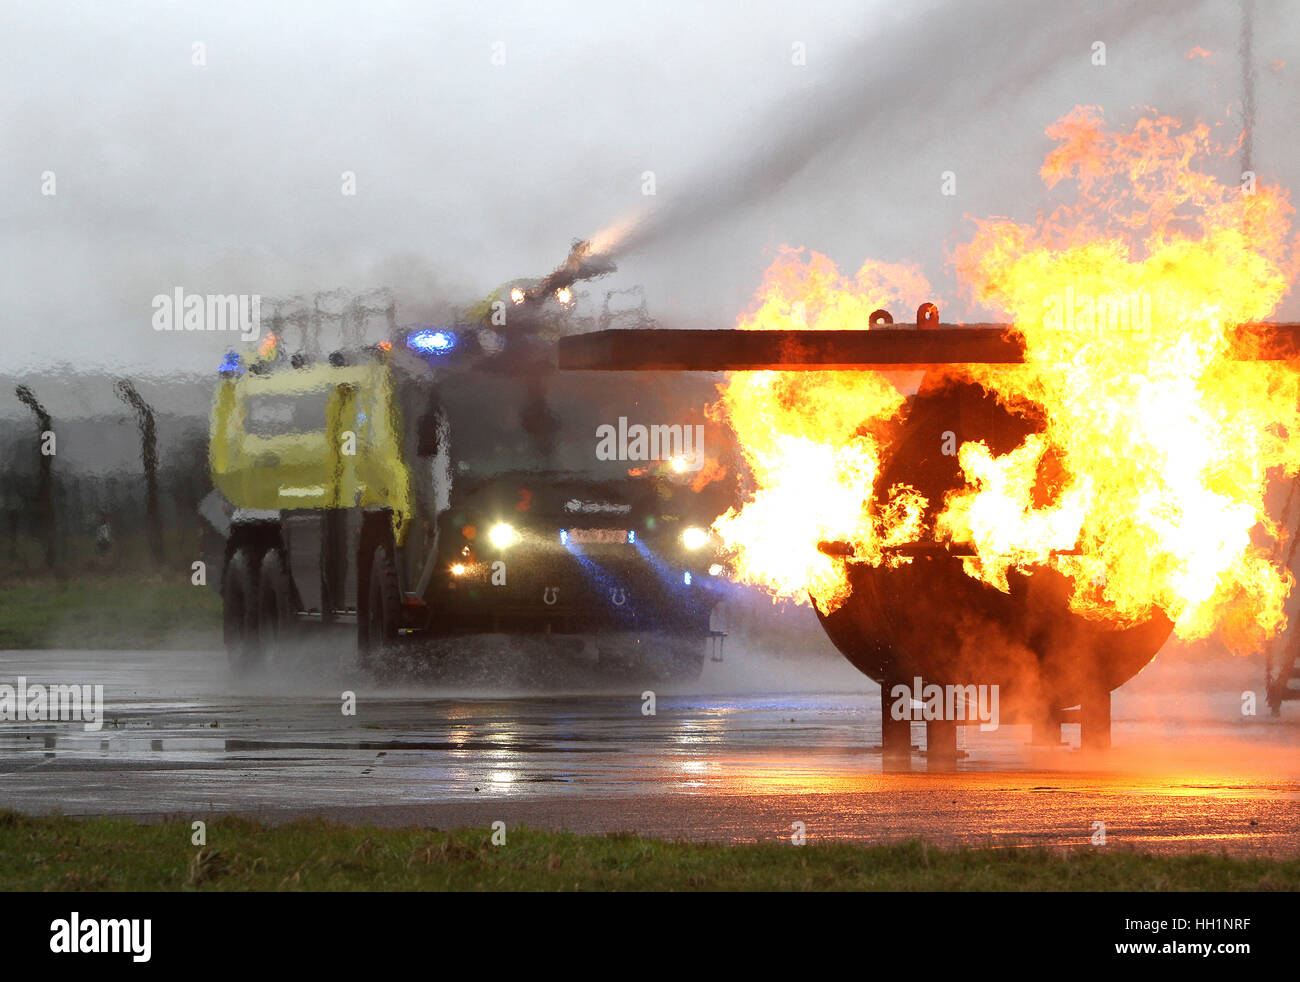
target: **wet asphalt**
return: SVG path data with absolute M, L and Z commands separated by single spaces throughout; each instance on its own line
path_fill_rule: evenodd
M 522 824 L 587 832 L 629 831 L 671 839 L 786 842 L 799 822 L 810 840 L 884 841 L 919 837 L 941 844 L 1095 846 L 1102 828 L 1109 848 L 1300 855 L 1300 705 L 1285 705 L 1281 718 L 1242 715 L 1243 693 L 1260 689 L 1260 667 L 1252 660 L 1161 658 L 1114 696 L 1114 751 L 1087 759 L 1077 750 L 1077 728 L 1065 727 L 1066 746 L 1030 748 L 1027 728 L 1006 726 L 992 733 L 964 727 L 958 741 L 966 755 L 954 771 L 930 770 L 919 724 L 912 759 L 903 769 L 882 766 L 878 689 L 839 660 L 733 653 L 688 685 L 656 685 L 595 678 L 579 664 L 547 681 L 490 668 L 454 675 L 399 665 L 380 678 L 359 675 L 340 658 L 303 652 L 256 679 L 232 680 L 221 652 L 0 651 L 0 683 L 103 684 L 103 727 L 96 732 L 82 722 L 0 721 L 0 806 L 32 813 L 204 818 L 231 812 L 276 822 L 316 814 L 342 821 L 441 828 Z M 355 695 L 355 714 L 344 713 L 348 692 Z

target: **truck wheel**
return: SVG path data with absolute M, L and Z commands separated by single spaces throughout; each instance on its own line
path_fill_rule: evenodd
M 279 549 L 268 549 L 261 561 L 258 578 L 258 605 L 257 632 L 262 653 L 274 656 L 280 645 L 290 639 L 295 622 L 294 613 L 291 608 L 290 583 L 283 552 Z
M 358 661 L 363 669 L 372 668 L 393 645 L 397 637 L 400 608 L 400 597 L 396 569 L 386 546 L 377 546 L 374 551 L 371 564 L 365 616 L 358 619 Z
M 231 669 L 236 676 L 244 675 L 256 667 L 261 658 L 258 630 L 257 580 L 254 554 L 246 547 L 240 547 L 234 551 L 225 569 L 222 580 L 223 616 L 223 633 Z

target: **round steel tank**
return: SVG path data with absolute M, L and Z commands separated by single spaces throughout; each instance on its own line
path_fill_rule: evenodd
M 1010 573 L 1008 594 L 966 575 L 960 558 L 939 550 L 921 551 L 910 562 L 894 567 L 846 561 L 850 595 L 842 607 L 818 615 L 832 642 L 858 669 L 883 686 L 922 678 L 926 683 L 998 685 L 1003 721 L 1035 723 L 1108 692 L 1130 679 L 1151 660 L 1173 630 L 1170 620 L 1159 612 L 1143 623 L 1123 628 L 1082 617 L 1069 609 L 1070 580 L 1046 566 Z M 958 443 L 983 440 L 996 455 L 1014 450 L 1029 433 L 1042 429 L 1041 420 L 1010 413 L 979 385 L 930 372 L 901 417 L 885 451 L 878 488 L 887 489 L 903 482 L 927 496 L 931 524 L 947 493 L 964 485 L 956 455 L 944 455 L 945 434 L 951 431 Z M 1039 475 L 1043 493 L 1050 493 L 1050 475 Z

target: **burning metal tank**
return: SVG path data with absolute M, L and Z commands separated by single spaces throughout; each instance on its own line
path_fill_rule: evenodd
M 857 562 L 836 544 L 826 543 L 823 551 L 841 554 L 852 593 L 840 607 L 817 615 L 835 646 L 860 670 L 888 690 L 917 678 L 940 685 L 998 685 L 1001 720 L 1047 727 L 1063 718 L 1062 711 L 1080 705 L 1085 728 L 1108 724 L 1109 693 L 1139 672 L 1154 656 L 1173 629 L 1163 613 L 1135 626 L 1120 629 L 1070 611 L 1071 581 L 1046 566 L 1010 572 L 1008 593 L 968 576 L 962 565 L 971 557 L 958 547 L 901 547 L 905 560 L 898 565 Z M 963 440 L 984 441 L 996 455 L 1010 452 L 1042 424 L 1039 420 L 1009 412 L 981 386 L 930 371 L 909 404 L 889 442 L 878 487 L 887 488 L 902 484 L 918 489 L 929 503 L 928 525 L 948 492 L 958 489 L 964 481 L 955 455 L 942 453 L 945 434 L 954 431 Z M 1036 495 L 1051 496 L 1051 475 L 1041 473 Z M 1094 734 L 1098 743 L 1105 743 L 1104 729 Z

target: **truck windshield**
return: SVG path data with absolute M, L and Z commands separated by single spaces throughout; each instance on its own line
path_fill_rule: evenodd
M 609 479 L 645 473 L 675 457 L 682 457 L 684 467 L 694 470 L 722 451 L 723 427 L 705 418 L 704 407 L 716 398 L 714 383 L 695 377 L 680 379 L 664 373 L 570 372 L 523 376 L 467 371 L 439 378 L 438 395 L 449 422 L 450 454 L 455 472 L 471 476 L 521 471 L 558 471 L 587 474 Z

